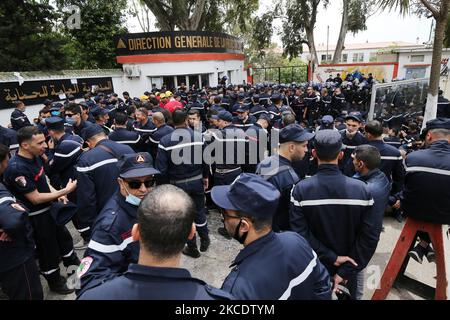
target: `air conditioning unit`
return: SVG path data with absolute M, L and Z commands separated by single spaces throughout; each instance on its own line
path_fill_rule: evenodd
M 137 77 L 137 78 L 141 76 L 141 71 L 139 67 L 140 66 L 134 65 L 130 65 L 128 66 L 124 66 L 123 69 L 126 77 L 131 78 Z

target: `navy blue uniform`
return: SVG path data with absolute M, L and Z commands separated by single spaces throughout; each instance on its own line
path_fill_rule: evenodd
M 35 245 L 32 234 L 33 232 L 27 213 L 23 207 L 19 205 L 9 191 L 0 182 L 0 228 L 7 234 L 11 241 L 0 241 L 0 286 L 5 294 L 12 300 L 22 300 L 43 299 L 43 294 L 42 287 L 40 282 L 38 268 L 34 259 L 34 253 Z
M 208 167 L 203 161 L 203 152 L 205 145 L 202 134 L 189 128 L 177 128 L 171 133 L 162 137 L 159 144 L 155 167 L 161 172 L 160 179 L 160 183 L 170 183 L 182 189 L 193 198 L 196 208 L 195 223 L 199 234 L 202 239 L 208 237 L 207 221 L 205 211 L 205 199 L 203 181 L 208 175 Z M 195 236 L 191 243 L 195 243 Z M 173 161 L 177 159 L 177 164 Z
M 269 135 L 266 129 L 263 128 L 259 123 L 255 123 L 246 131 L 246 135 L 248 139 L 248 157 L 247 162 L 244 169 L 244 172 L 255 173 L 257 166 L 265 157 L 266 152 L 269 148 Z
M 275 232 L 290 230 L 289 221 L 290 192 L 291 192 L 293 186 L 300 180 L 292 167 L 292 163 L 281 155 L 277 154 L 265 159 L 259 164 L 256 170 L 256 174 L 261 175 L 266 180 L 273 184 L 277 188 L 281 195 L 276 213 L 273 218 L 272 227 Z
M 246 121 L 245 122 L 237 117 L 234 117 L 233 120 L 233 125 L 238 128 L 240 128 L 245 131 L 250 127 L 257 121 L 256 117 L 249 115 Z
M 321 261 L 327 268 L 331 275 L 337 274 L 355 284 L 355 278 L 357 273 L 366 267 L 376 249 L 378 239 L 374 237 L 371 230 L 373 226 L 371 220 L 373 199 L 365 183 L 345 176 L 341 173 L 336 165 L 326 164 L 319 166 L 317 174 L 298 183 L 293 189 L 291 198 L 290 221 L 291 229 L 303 236 L 308 240 L 312 247 L 318 254 Z M 348 262 L 336 268 L 334 264 L 338 256 L 348 256 L 354 259 L 359 266 L 355 267 Z M 352 288 L 351 292 L 357 288 Z
M 271 232 L 270 233 L 252 242 L 239 253 L 231 266 L 232 270 L 223 283 L 222 289 L 230 293 L 238 299 L 249 300 L 331 300 L 331 287 L 329 274 L 305 239 L 296 233 L 290 232 L 277 233 Z
M 73 125 L 72 128 L 74 134 L 80 136 L 81 136 L 81 134 L 82 130 L 89 126 L 90 126 L 94 123 L 87 121 L 81 120 L 80 124 L 79 126 Z
M 19 147 L 17 140 L 17 134 L 14 130 L 0 126 L 0 144 L 1 144 L 9 148 L 11 154 L 15 154 Z
M 17 109 L 13 109 L 15 110 L 11 113 L 10 122 L 11 120 L 12 129 L 16 131 L 17 131 L 22 128 L 28 126 L 32 126 L 32 125 L 29 120 L 25 113 Z
M 384 138 L 383 137 L 383 141 L 387 144 L 392 146 L 398 149 L 399 149 L 402 144 L 402 142 L 400 138 L 396 136 L 389 136 Z
M 250 113 L 248 113 L 256 118 L 260 118 L 258 117 L 262 114 L 266 114 L 268 113 L 265 107 L 260 105 L 261 104 L 256 104 L 250 109 Z
M 423 150 L 414 151 L 407 156 L 405 161 L 406 169 L 406 174 L 403 194 L 402 207 L 407 216 L 423 221 L 441 224 L 450 224 L 450 144 L 444 140 L 440 140 L 431 144 L 430 148 Z
M 379 151 L 381 156 L 381 160 L 380 169 L 393 184 L 392 189 L 393 193 L 400 192 L 403 188 L 404 179 L 405 173 L 403 165 L 403 159 L 399 150 L 396 148 L 384 142 L 379 140 L 369 141 L 368 144 L 376 147 Z
M 233 298 L 229 294 L 221 290 L 211 287 L 204 282 L 191 276 L 188 270 L 180 268 L 172 268 L 152 267 L 135 264 L 131 264 L 125 274 L 103 284 L 89 290 L 79 297 L 80 300 L 228 300 Z
M 133 124 L 133 129 L 137 132 L 138 132 L 141 137 L 141 138 L 143 141 L 147 140 L 147 139 L 149 135 L 157 130 L 156 126 L 153 123 L 150 117 L 148 120 L 143 126 L 140 122 L 136 121 Z
M 130 131 L 125 128 L 117 128 L 112 132 L 108 135 L 109 139 L 118 143 L 127 145 L 131 148 L 136 152 L 140 151 L 140 146 L 141 138 L 139 134 L 135 131 Z
M 358 130 L 352 138 L 348 137 L 345 130 L 340 131 L 342 137 L 342 141 L 344 149 L 344 155 L 342 159 L 339 164 L 339 167 L 344 174 L 350 177 L 354 175 L 355 172 L 351 155 L 352 155 L 357 146 L 364 144 L 367 142 L 363 134 L 361 134 Z
M 156 131 L 150 134 L 148 140 L 146 141 L 147 143 L 150 147 L 150 153 L 155 160 L 158 152 L 158 146 L 161 139 L 165 136 L 172 133 L 174 130 L 172 127 L 166 124 L 161 125 Z
M 73 248 L 73 239 L 65 226 L 57 226 L 50 214 L 51 202 L 34 205 L 27 199 L 25 195 L 36 190 L 40 193 L 49 193 L 50 189 L 44 171 L 44 165 L 41 158 L 28 159 L 16 154 L 10 160 L 4 175 L 5 182 L 8 188 L 17 199 L 28 209 L 28 213 L 34 232 L 34 238 L 36 245 L 41 272 L 45 275 L 50 275 L 59 271 L 59 264 L 61 256 L 66 266 L 70 265 L 75 255 Z
M 320 97 L 318 97 L 316 93 L 311 93 L 313 94 L 308 94 L 304 99 L 306 110 L 306 119 L 307 119 L 310 126 L 314 125 L 314 121 L 318 119 L 319 113 L 319 105 Z
M 116 164 L 120 156 L 124 154 L 131 154 L 135 152 L 128 146 L 107 139 L 99 141 L 95 148 L 94 148 L 82 154 L 77 163 L 77 201 L 80 223 L 80 232 L 85 232 L 88 236 L 90 233 L 90 229 L 98 214 L 106 203 L 117 190 L 118 186 L 117 180 L 118 174 L 118 168 Z
M 437 117 L 450 118 L 450 104 L 449 100 L 442 96 L 438 96 L 437 111 Z
M 85 252 L 83 262 L 89 259 L 90 265 L 88 271 L 81 276 L 81 290 L 76 294 L 79 295 L 87 290 L 126 272 L 130 263 L 137 263 L 139 255 L 139 242 L 133 241 L 131 235 L 131 230 L 133 226 L 137 221 L 137 207 L 126 202 L 122 194 L 117 192 L 107 203 L 98 216 L 92 228 L 91 240 Z
M 277 121 L 281 119 L 281 113 L 280 108 L 282 107 L 278 108 L 275 104 L 274 106 L 273 104 L 267 107 L 266 106 L 267 113 L 268 113 L 271 120 L 270 123 L 272 125 Z

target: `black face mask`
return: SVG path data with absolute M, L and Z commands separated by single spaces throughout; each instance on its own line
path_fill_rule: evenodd
M 233 236 L 233 238 L 239 242 L 240 244 L 244 244 L 244 243 L 247 237 L 248 233 L 248 232 L 243 233 L 242 236 L 239 236 L 239 229 L 241 225 L 242 221 L 242 219 L 241 219 L 235 230 L 235 232 Z

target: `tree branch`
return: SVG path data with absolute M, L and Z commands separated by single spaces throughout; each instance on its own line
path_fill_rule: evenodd
M 200 21 L 205 8 L 206 2 L 206 0 L 199 0 L 199 1 L 194 10 L 192 16 L 189 20 L 190 23 L 189 24 L 192 29 L 192 30 L 196 30 Z
M 431 3 L 430 3 L 426 0 L 420 0 L 423 5 L 432 13 L 435 19 L 438 19 L 440 15 L 440 12 L 433 7 Z

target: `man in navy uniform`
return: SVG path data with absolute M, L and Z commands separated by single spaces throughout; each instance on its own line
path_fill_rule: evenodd
M 157 130 L 150 117 L 149 116 L 148 111 L 146 108 L 142 107 L 135 111 L 135 114 L 136 120 L 133 124 L 133 129 L 140 134 L 142 141 L 146 141 L 149 135 Z
M 254 174 L 243 173 L 229 186 L 217 186 L 212 189 L 212 200 L 223 209 L 222 214 L 225 227 L 228 233 L 236 240 L 244 246 L 231 265 L 232 269 L 222 285 L 222 289 L 230 293 L 238 299 L 253 300 L 322 299 L 331 299 L 331 286 L 328 272 L 319 260 L 316 254 L 305 239 L 301 236 L 293 232 L 273 233 L 272 228 L 272 218 L 278 207 L 280 193 L 271 183 Z
M 342 159 L 340 161 L 339 166 L 342 172 L 349 177 L 353 176 L 354 172 L 354 168 L 352 163 L 352 159 L 351 155 L 357 146 L 366 143 L 366 140 L 364 136 L 359 130 L 363 121 L 361 114 L 358 112 L 351 112 L 345 119 L 346 129 L 341 131 L 342 142 L 344 146 L 344 151 Z
M 252 125 L 245 133 L 248 139 L 248 159 L 246 163 L 242 168 L 244 172 L 255 173 L 257 166 L 260 162 L 264 160 L 269 149 L 269 134 L 267 130 L 270 123 L 270 119 L 268 113 L 261 113 L 257 122 Z
M 45 137 L 37 127 L 29 126 L 23 128 L 18 131 L 19 150 L 16 155 L 12 157 L 4 174 L 5 184 L 15 197 L 29 210 L 28 214 L 33 228 L 40 270 L 48 282 L 51 291 L 61 294 L 67 294 L 73 292 L 67 285 L 64 277 L 60 275 L 59 264 L 61 258 L 66 266 L 80 264 L 73 249 L 73 240 L 65 226 L 57 226 L 50 213 L 52 202 L 56 200 L 67 202 L 66 195 L 74 191 L 77 185 L 76 181 L 69 180 L 66 186 L 60 190 L 56 190 L 48 184 L 44 169 L 44 163 L 41 157 L 44 153 L 46 148 Z
M 238 128 L 240 128 L 245 131 L 254 124 L 257 120 L 254 115 L 249 115 L 249 109 L 248 107 L 244 105 L 240 105 L 236 110 L 236 114 L 238 115 L 233 118 L 233 125 Z
M 101 126 L 103 129 L 106 135 L 108 135 L 114 131 L 108 126 L 108 122 L 110 121 L 109 110 L 110 109 L 100 107 L 96 107 L 92 109 L 91 108 L 91 113 L 95 120 L 95 123 Z
M 205 191 L 208 186 L 208 167 L 203 160 L 204 141 L 201 133 L 194 131 L 187 126 L 187 114 L 185 110 L 175 110 L 173 114 L 173 122 L 176 129 L 171 133 L 161 138 L 156 161 L 156 167 L 161 173 L 161 183 L 170 183 L 182 189 L 192 197 L 196 206 L 197 211 L 195 222 L 200 239 L 200 251 L 205 252 L 210 245 L 210 241 L 205 210 Z M 194 258 L 198 258 L 201 255 L 197 248 L 196 237 L 188 242 L 183 253 Z
M 383 128 L 380 122 L 376 120 L 371 120 L 365 126 L 365 136 L 368 141 L 368 144 L 374 146 L 379 150 L 381 157 L 381 162 L 380 169 L 393 184 L 392 191 L 394 193 L 400 192 L 403 188 L 404 178 L 405 174 L 403 164 L 403 157 L 398 149 L 384 142 L 382 138 Z
M 24 207 L 20 205 L 2 183 L 0 183 L 0 287 L 10 300 L 43 300 L 43 291 L 40 280 L 38 268 L 34 258 L 35 248 L 35 244 L 33 238 L 33 231 L 26 211 Z M 1 176 L 7 167 L 9 158 L 9 148 L 0 144 L 0 174 Z
M 96 124 L 83 129 L 82 136 L 91 150 L 82 154 L 77 163 L 77 178 L 78 182 L 77 195 L 78 214 L 80 221 L 80 230 L 83 234 L 83 239 L 90 239 L 90 229 L 98 214 L 106 203 L 117 190 L 118 187 L 116 181 L 119 172 L 117 166 L 118 159 L 124 154 L 130 154 L 135 153 L 129 146 L 117 143 L 108 139 L 102 127 Z
M 281 119 L 281 109 L 283 105 L 283 99 L 282 95 L 277 93 L 278 94 L 273 94 L 270 99 L 272 101 L 272 105 L 266 107 L 266 109 L 271 119 L 271 125 L 272 125 L 276 122 Z
M 158 150 L 158 146 L 161 139 L 165 136 L 172 133 L 175 130 L 171 126 L 167 125 L 163 113 L 159 112 L 155 112 L 152 116 L 153 122 L 157 130 L 154 132 L 149 134 L 148 141 L 147 139 L 146 143 L 148 147 L 149 145 L 150 153 L 155 160 L 157 155 Z
M 299 161 L 303 159 L 308 148 L 308 141 L 314 137 L 314 134 L 307 131 L 297 124 L 291 124 L 281 130 L 279 136 L 280 147 L 278 153 L 262 161 L 257 167 L 256 174 L 260 175 L 266 180 L 273 184 L 281 194 L 279 205 L 274 215 L 272 229 L 276 232 L 290 230 L 289 221 L 289 213 L 290 193 L 294 185 L 300 180 L 292 166 L 292 162 Z
M 85 300 L 196 300 L 229 299 L 233 297 L 229 294 L 208 285 L 204 282 L 191 276 L 188 270 L 180 268 L 181 252 L 187 240 L 193 238 L 195 234 L 195 228 L 194 219 L 196 215 L 196 207 L 192 199 L 181 189 L 171 185 L 163 185 L 157 187 L 144 198 L 138 209 L 138 223 L 133 226 L 131 233 L 132 241 L 139 241 L 140 249 L 138 263 L 129 265 L 128 269 L 124 274 L 104 283 L 97 282 L 97 286 L 85 291 L 78 299 Z M 84 271 L 87 267 L 82 266 Z
M 92 125 L 92 123 L 88 121 L 83 120 L 82 117 L 82 111 L 79 105 L 75 103 L 69 103 L 65 108 L 65 117 L 66 123 L 72 127 L 72 129 L 73 133 L 79 136 L 81 136 L 81 132 L 86 128 Z
M 373 236 L 372 208 L 374 202 L 372 196 L 365 183 L 356 179 L 347 177 L 340 172 L 338 166 L 338 160 L 343 157 L 342 146 L 342 138 L 338 131 L 326 129 L 316 132 L 312 154 L 318 161 L 318 171 L 316 175 L 301 181 L 293 188 L 291 198 L 290 223 L 291 229 L 306 238 L 317 253 L 321 261 L 327 268 L 334 280 L 334 290 L 338 292 L 338 285 L 346 282 L 352 298 L 356 298 L 356 276 L 367 265 L 375 251 L 379 239 Z
M 17 131 L 23 127 L 29 126 L 33 126 L 32 125 L 29 120 L 25 113 L 24 113 L 26 108 L 24 103 L 21 101 L 14 101 L 14 104 L 15 108 L 11 115 L 10 119 L 12 127 L 13 130 Z
M 6 128 L 0 125 L 0 144 L 1 144 L 9 148 L 11 154 L 13 154 L 17 151 L 19 147 L 17 141 L 17 133 L 16 131 L 12 129 Z
M 149 153 L 140 153 L 123 155 L 119 162 L 120 170 L 118 179 L 119 189 L 109 200 L 98 216 L 93 226 L 91 239 L 80 265 L 86 268 L 80 278 L 81 289 L 76 295 L 81 295 L 85 291 L 118 275 L 123 273 L 127 270 L 130 263 L 137 263 L 139 254 L 139 243 L 131 239 L 131 229 L 137 221 L 137 209 L 142 200 L 152 189 L 157 181 L 155 176 L 160 172 L 153 168 L 153 160 Z
M 128 117 L 125 113 L 121 112 L 117 112 L 115 116 L 114 123 L 114 131 L 109 134 L 109 139 L 118 143 L 127 145 L 137 152 L 141 150 L 141 139 L 139 134 L 135 131 L 127 130 L 127 125 Z
M 450 118 L 437 118 L 427 122 L 426 127 L 423 133 L 425 137 L 425 143 L 428 148 L 423 150 L 414 151 L 407 156 L 405 162 L 406 172 L 405 183 L 401 201 L 402 208 L 407 216 L 417 220 L 439 224 L 450 225 Z M 434 261 L 434 252 L 430 245 L 430 239 L 427 233 L 423 233 L 419 236 L 422 241 L 408 254 L 420 263 L 425 255 L 429 261 Z

